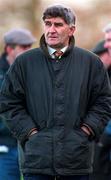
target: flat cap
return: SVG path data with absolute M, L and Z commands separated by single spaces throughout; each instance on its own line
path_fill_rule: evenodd
M 36 39 L 35 38 L 29 30 L 22 28 L 15 28 L 17 29 L 13 29 L 9 31 L 6 33 L 5 33 L 4 37 L 4 41 L 6 44 L 10 44 L 25 45 L 29 45 L 34 43 L 35 41 L 36 43 Z
M 101 42 L 100 40 L 92 50 L 92 52 L 98 55 L 102 53 L 107 51 L 107 48 L 104 47 L 105 40 L 101 40 Z
M 110 32 L 111 30 L 111 23 L 107 24 L 103 29 L 103 32 Z

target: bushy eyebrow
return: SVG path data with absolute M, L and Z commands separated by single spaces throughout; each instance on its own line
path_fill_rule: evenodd
M 65 24 L 62 22 L 57 22 L 51 23 L 53 22 L 47 20 L 43 22 L 46 24 L 44 25 L 50 25 L 50 27 L 53 23 L 56 27 L 59 26 L 63 26 Z

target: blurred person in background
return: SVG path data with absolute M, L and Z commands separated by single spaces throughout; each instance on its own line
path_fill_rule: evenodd
M 13 63 L 16 57 L 25 51 L 31 48 L 32 45 L 36 40 L 33 36 L 29 30 L 23 28 L 19 28 L 17 29 L 13 29 L 4 34 L 4 51 L 1 56 L 0 59 L 0 88 L 1 86 L 3 81 L 7 71 L 8 71 L 9 68 Z M 11 133 L 8 129 L 0 117 L 0 180 L 20 180 L 20 174 L 18 160 L 18 159 L 17 140 L 13 137 Z
M 105 129 L 98 142 L 96 143 L 94 143 L 94 153 L 93 168 L 93 172 L 90 176 L 90 180 L 111 180 L 111 158 L 110 154 L 111 150 L 111 122 L 110 119 Z M 108 48 L 106 48 L 107 46 L 105 45 L 106 41 L 104 40 L 100 40 L 93 49 L 92 52 L 99 56 L 104 65 L 107 70 L 109 77 L 111 83 L 111 56 L 110 56 Z
M 105 67 L 108 71 L 108 73 L 111 69 L 111 59 L 110 55 L 109 50 L 106 46 L 105 48 L 106 40 L 104 39 L 100 41 L 99 41 L 95 46 L 92 51 L 94 53 L 99 56 Z M 110 73 L 109 74 L 110 76 Z
M 108 49 L 109 54 L 111 57 L 111 23 L 107 24 L 103 29 L 103 30 L 105 38 L 105 42 L 104 47 Z
M 110 60 L 108 60 L 108 72 L 110 79 L 111 77 L 111 23 L 107 24 L 103 29 L 104 35 L 105 39 L 104 37 L 105 40 L 104 47 L 108 49 Z
M 92 171 L 91 158 L 92 157 L 91 148 L 92 141 L 98 139 L 103 131 L 108 119 L 111 118 L 111 93 L 106 70 L 98 57 L 92 53 L 88 51 L 75 46 L 74 31 L 75 33 L 75 23 L 76 19 L 74 11 L 69 8 L 62 5 L 53 5 L 47 8 L 46 8 L 43 14 L 44 32 L 40 40 L 40 47 L 26 52 L 18 56 L 5 77 L 0 94 L 0 115 L 5 121 L 13 134 L 19 141 L 23 150 L 24 156 L 24 161 L 21 167 L 24 175 L 24 180 L 72 180 L 89 180 L 89 175 Z

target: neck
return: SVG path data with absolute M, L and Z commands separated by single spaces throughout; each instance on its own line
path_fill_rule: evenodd
M 68 46 L 63 47 L 59 48 L 54 48 L 50 46 L 48 46 L 48 47 L 53 49 L 57 51 L 60 51 L 65 52 L 68 47 Z

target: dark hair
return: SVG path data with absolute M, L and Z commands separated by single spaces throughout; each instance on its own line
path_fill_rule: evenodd
M 75 25 L 76 17 L 75 15 L 70 8 L 65 7 L 61 5 L 52 5 L 54 6 L 50 6 L 44 11 L 43 16 L 43 20 L 47 19 L 45 18 L 57 17 L 61 17 L 63 20 L 64 18 L 64 20 L 68 25 L 72 24 Z

